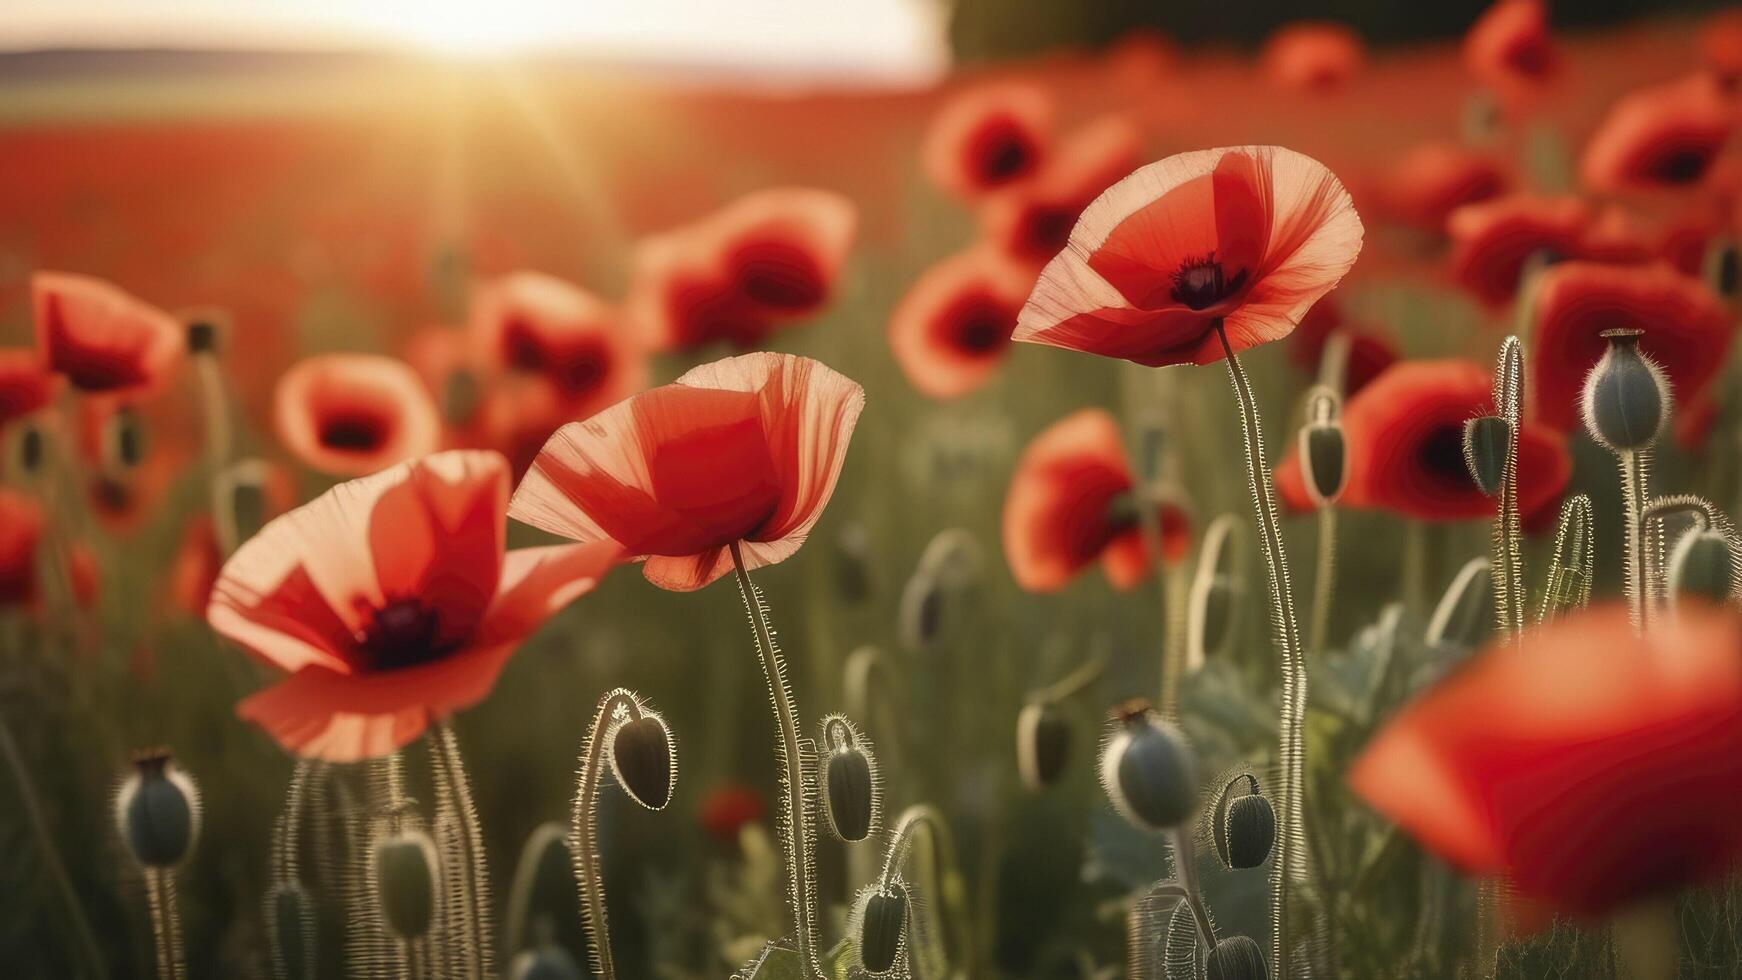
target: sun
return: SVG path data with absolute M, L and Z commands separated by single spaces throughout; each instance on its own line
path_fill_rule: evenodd
M 359 6 L 356 10 L 368 22 L 363 26 L 378 34 L 415 47 L 452 56 L 469 57 L 496 57 L 549 45 L 567 36 L 575 17 L 573 5 L 537 0 L 491 0 L 483 4 L 472 0 L 422 0 L 416 3 L 377 3 Z

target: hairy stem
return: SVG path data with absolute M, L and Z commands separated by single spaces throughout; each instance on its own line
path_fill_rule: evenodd
M 1568 498 L 1562 505 L 1551 562 L 1538 617 L 1538 622 L 1548 622 L 1563 612 L 1584 607 L 1589 603 L 1594 572 L 1595 544 L 1591 501 L 1587 495 L 1577 494 Z
M 639 719 L 640 711 L 634 697 L 627 690 L 617 689 L 602 698 L 585 738 L 577 790 L 572 812 L 570 848 L 581 899 L 585 925 L 592 953 L 593 975 L 610 980 L 615 980 L 616 975 L 609 931 L 602 870 L 602 860 L 597 841 L 597 796 L 605 749 L 614 720 L 620 713 L 628 720 Z
M 449 721 L 444 720 L 432 731 L 431 748 L 441 809 L 446 810 L 437 820 L 452 825 L 452 849 L 457 867 L 447 868 L 453 875 L 460 906 L 449 920 L 459 927 L 454 937 L 459 939 L 467 976 L 479 980 L 492 975 L 492 940 L 489 922 L 490 895 L 487 871 L 476 811 L 456 736 Z M 441 848 L 444 855 L 450 852 L 449 841 L 443 840 Z
M 1201 895 L 1194 847 L 1190 832 L 1183 827 L 1175 827 L 1170 832 L 1170 840 L 1173 852 L 1176 877 L 1185 891 L 1184 897 L 1193 915 L 1199 934 L 1201 944 L 1206 954 L 1215 947 L 1217 940 L 1215 926 Z
M 181 936 L 173 870 L 152 866 L 143 868 L 149 909 L 152 922 L 157 970 L 159 980 L 182 980 L 185 974 L 185 960 Z
M 906 863 L 916 842 L 924 841 L 930 861 L 922 867 L 926 874 L 907 876 L 904 880 L 917 884 L 921 901 L 911 902 L 916 927 L 911 947 L 923 968 L 917 976 L 942 978 L 951 974 L 949 948 L 955 949 L 958 956 L 967 957 L 972 947 L 964 926 L 966 917 L 962 909 L 954 907 L 956 890 L 945 883 L 957 868 L 953 838 L 941 812 L 931 805 L 919 804 L 904 810 L 894 829 L 879 880 L 880 889 L 887 891 Z M 973 976 L 972 963 L 965 963 L 960 973 Z M 949 935 L 947 946 L 936 938 L 947 931 Z
M 230 461 L 234 439 L 228 394 L 219 359 L 208 351 L 192 358 L 196 369 L 204 419 L 206 448 L 209 464 L 214 474 Z
M 1642 632 L 1648 626 L 1649 606 L 1642 539 L 1640 512 L 1649 494 L 1647 469 L 1643 453 L 1629 450 L 1617 451 L 1623 497 L 1625 545 L 1625 589 L 1631 620 L 1636 632 Z
M 1337 522 L 1337 508 L 1332 505 L 1318 507 L 1317 565 L 1315 576 L 1307 650 L 1319 653 L 1324 652 L 1331 608 L 1334 596 Z
M 1503 342 L 1498 359 L 1494 387 L 1496 409 L 1508 428 L 1508 447 L 1499 487 L 1499 499 L 1494 534 L 1494 555 L 1491 567 L 1496 577 L 1495 595 L 1500 628 L 1514 639 L 1521 637 L 1524 630 L 1526 601 L 1517 485 L 1523 378 L 1523 350 L 1518 338 L 1512 335 Z

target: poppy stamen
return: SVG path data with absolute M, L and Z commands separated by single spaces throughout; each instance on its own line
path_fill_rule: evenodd
M 387 670 L 415 666 L 434 660 L 446 652 L 440 640 L 441 622 L 439 614 L 415 598 L 393 599 L 376 611 L 357 639 L 373 670 Z
M 1242 268 L 1231 276 L 1226 275 L 1213 251 L 1203 256 L 1186 259 L 1172 276 L 1173 288 L 1170 294 L 1174 300 L 1194 310 L 1203 310 L 1218 303 L 1239 291 L 1247 279 L 1248 271 Z

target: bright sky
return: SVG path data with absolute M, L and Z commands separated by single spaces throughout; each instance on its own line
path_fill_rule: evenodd
M 925 76 L 940 70 L 947 58 L 942 29 L 943 0 L 4 0 L 0 24 L 0 50 L 60 47 L 206 46 L 277 47 L 395 44 L 465 55 L 491 56 L 526 51 L 564 51 L 721 67 L 904 78 Z

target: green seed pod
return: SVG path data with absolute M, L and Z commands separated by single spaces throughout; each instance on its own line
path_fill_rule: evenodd
M 1026 788 L 1037 792 L 1056 783 L 1066 767 L 1071 739 L 1070 725 L 1065 713 L 1053 702 L 1030 702 L 1019 711 L 1017 722 L 1017 761 L 1019 774 Z
M 823 799 L 826 822 L 831 832 L 840 840 L 851 843 L 865 840 L 875 828 L 880 810 L 876 763 L 869 744 L 845 716 L 837 714 L 824 718 L 822 724 L 822 742 L 829 750 L 824 762 Z
M 1486 496 L 1495 496 L 1499 493 L 1511 453 L 1512 427 L 1505 419 L 1498 416 L 1486 415 L 1468 419 L 1465 424 L 1463 448 L 1466 465 L 1475 484 Z
M 1136 826 L 1156 832 L 1177 826 L 1189 819 L 1195 806 L 1197 785 L 1195 759 L 1182 733 L 1155 713 L 1147 702 L 1139 699 L 1114 710 L 1115 727 L 1102 748 L 1100 771 L 1103 788 L 1116 809 Z
M 316 974 L 317 960 L 316 947 L 317 929 L 314 903 L 307 891 L 299 883 L 289 882 L 272 887 L 267 896 L 265 906 L 271 967 L 274 980 L 313 980 Z
M 260 531 L 266 522 L 270 508 L 267 484 L 273 471 L 270 464 L 260 459 L 249 457 L 219 471 L 213 480 L 213 516 L 224 550 L 228 553 Z
M 118 829 L 129 852 L 141 866 L 158 868 L 174 867 L 186 859 L 197 842 L 201 820 L 200 798 L 197 788 L 189 776 L 176 765 L 167 751 L 156 750 L 139 754 L 133 761 L 133 767 L 120 786 L 115 799 L 115 810 Z
M 509 980 L 582 980 L 583 974 L 581 968 L 570 954 L 560 946 L 548 945 L 523 951 L 512 959 L 508 974 Z
M 1256 941 L 1245 935 L 1236 935 L 1226 937 L 1217 942 L 1206 961 L 1206 980 L 1268 980 L 1270 973 L 1264 956 Z
M 1728 539 L 1722 533 L 1712 530 L 1690 530 L 1678 539 L 1672 555 L 1669 574 L 1670 593 L 1679 602 L 1683 597 L 1693 596 L 1709 602 L 1722 603 L 1729 601 L 1735 589 L 1734 552 Z
M 1587 378 L 1583 391 L 1582 406 L 1584 422 L 1592 438 L 1613 451 L 1636 451 L 1648 448 L 1658 439 L 1670 416 L 1670 397 L 1667 382 L 1660 367 L 1638 350 L 1638 341 L 1643 332 L 1635 329 L 1614 329 L 1601 332 L 1610 346 Z
M 616 727 L 609 752 L 613 774 L 628 796 L 643 807 L 656 811 L 664 809 L 672 798 L 677 764 L 675 746 L 669 730 L 661 716 L 643 707 L 640 718 L 623 722 Z
M 1347 473 L 1346 444 L 1343 428 L 1339 422 L 1306 425 L 1300 432 L 1303 481 L 1309 496 L 1318 507 L 1333 505 L 1345 489 Z
M 1494 582 L 1489 559 L 1477 558 L 1466 563 L 1442 597 L 1430 618 L 1425 637 L 1428 646 L 1473 651 L 1486 641 L 1495 628 Z
M 1267 859 L 1274 844 L 1276 833 L 1275 813 L 1270 803 L 1261 793 L 1256 778 L 1248 774 L 1242 774 L 1227 784 L 1216 802 L 1212 831 L 1216 851 L 1225 866 L 1234 869 L 1247 869 L 1259 866 Z
M 428 932 L 435 918 L 438 888 L 439 866 L 436 850 L 429 837 L 420 831 L 405 831 L 385 837 L 375 845 L 373 857 L 378 901 L 383 923 L 391 935 L 403 940 L 418 939 Z
M 862 893 L 859 904 L 856 937 L 860 963 L 866 972 L 874 976 L 887 975 L 901 960 L 905 947 L 905 931 L 909 912 L 907 891 L 899 880 L 892 880 L 886 888 L 874 886 Z

